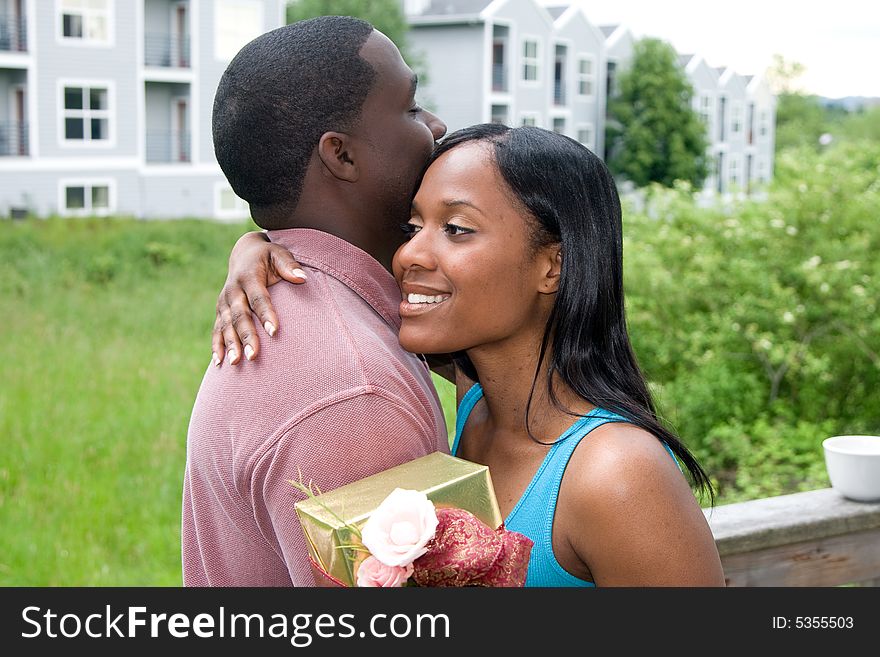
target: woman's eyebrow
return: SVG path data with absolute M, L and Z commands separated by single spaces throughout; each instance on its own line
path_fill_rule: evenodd
M 482 210 L 478 206 L 471 202 L 465 199 L 449 199 L 443 201 L 443 204 L 448 207 L 454 207 L 463 205 L 471 208 L 475 210 L 481 214 L 484 214 Z
M 480 208 L 468 200 L 462 199 L 444 199 L 442 202 L 444 206 L 449 207 L 466 206 L 471 208 L 482 214 L 484 214 Z M 411 210 L 420 215 L 420 211 L 418 205 L 414 199 L 411 203 Z

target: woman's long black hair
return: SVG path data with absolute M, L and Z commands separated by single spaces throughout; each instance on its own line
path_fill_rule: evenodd
M 661 423 L 630 343 L 625 318 L 623 280 L 622 223 L 620 201 L 613 178 L 601 159 L 581 144 L 565 136 L 535 127 L 512 128 L 499 124 L 479 124 L 451 133 L 436 147 L 427 166 L 450 150 L 469 142 L 487 142 L 494 147 L 495 164 L 520 205 L 535 219 L 531 239 L 536 247 L 560 242 L 563 260 L 558 291 L 543 336 L 539 358 L 526 411 L 527 426 L 532 397 L 543 368 L 552 402 L 560 409 L 575 415 L 561 404 L 553 389 L 554 375 L 590 404 L 619 414 L 665 442 L 689 471 L 695 487 L 714 503 L 714 490 L 706 473 L 678 437 Z M 479 376 L 465 353 L 455 354 L 456 365 L 475 382 Z

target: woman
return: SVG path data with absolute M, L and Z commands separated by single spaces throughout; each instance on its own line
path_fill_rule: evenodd
M 574 140 L 542 129 L 484 124 L 449 135 L 434 152 L 413 201 L 412 218 L 403 228 L 410 238 L 394 255 L 394 274 L 402 289 L 400 341 L 412 353 L 454 354 L 459 408 L 453 454 L 489 466 L 506 527 L 534 540 L 527 586 L 723 586 L 723 575 L 712 533 L 675 457 L 685 465 L 699 491 L 712 493 L 706 474 L 681 442 L 658 421 L 646 384 L 635 360 L 626 330 L 622 278 L 622 236 L 620 204 L 613 180 L 601 160 Z

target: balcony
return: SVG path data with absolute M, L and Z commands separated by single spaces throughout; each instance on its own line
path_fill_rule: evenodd
M 25 156 L 29 154 L 28 131 L 28 125 L 24 122 L 0 122 L 0 157 L 15 156 Z
M 145 47 L 144 60 L 146 66 L 170 68 L 190 68 L 191 64 L 190 55 L 190 41 L 188 36 L 174 36 L 170 34 L 146 34 L 145 39 Z
M 880 503 L 863 503 L 846 500 L 831 488 L 816 490 L 719 506 L 704 511 L 716 541 L 728 586 L 753 586 L 786 587 L 847 585 L 880 586 Z
M 161 130 L 148 130 L 146 134 L 146 161 L 150 163 L 185 163 L 191 161 L 191 141 L 189 132 L 184 132 Z
M 559 106 L 564 106 L 566 102 L 566 98 L 564 82 L 560 80 L 556 80 L 554 86 L 554 95 L 553 97 L 554 105 Z
M 507 79 L 507 73 L 506 68 L 503 63 L 493 63 L 492 68 L 492 90 L 495 91 L 504 92 L 508 90 Z
M 0 52 L 27 52 L 27 40 L 26 21 L 24 17 L 14 18 L 0 16 Z

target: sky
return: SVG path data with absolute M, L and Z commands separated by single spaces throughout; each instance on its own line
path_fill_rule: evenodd
M 681 53 L 701 54 L 711 66 L 732 66 L 736 72 L 745 75 L 760 74 L 771 65 L 773 53 L 780 53 L 786 60 L 799 62 L 807 68 L 799 81 L 803 91 L 833 98 L 848 96 L 880 96 L 880 3 L 876 0 L 737 0 L 725 2 L 713 0 L 573 0 L 584 7 L 588 19 L 596 25 L 625 23 L 637 38 L 651 36 L 667 40 Z M 543 4 L 565 4 L 557 0 L 541 0 Z

